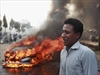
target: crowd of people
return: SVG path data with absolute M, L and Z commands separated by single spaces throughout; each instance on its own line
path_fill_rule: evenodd
M 22 38 L 22 35 L 20 34 L 16 34 L 18 33 L 13 34 L 9 33 L 11 34 L 6 33 L 2 34 L 1 32 L 0 34 L 0 43 L 9 43 L 9 44 L 13 42 L 16 42 L 17 40 Z

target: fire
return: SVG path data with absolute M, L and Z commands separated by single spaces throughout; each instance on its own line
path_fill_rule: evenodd
M 36 44 L 33 46 L 33 48 L 25 50 L 24 49 L 13 51 L 10 50 L 17 46 L 25 45 L 29 45 L 33 43 L 36 39 L 37 38 L 29 37 L 29 39 L 25 39 L 25 40 L 19 43 L 11 45 L 7 50 L 5 53 L 5 58 L 6 56 L 5 63 L 2 65 L 5 67 L 18 67 L 16 68 L 21 67 L 31 67 L 40 63 L 41 63 L 52 60 L 52 56 L 53 56 L 55 51 L 59 51 L 62 50 L 62 49 L 64 45 L 63 45 L 61 37 L 58 38 L 54 40 L 48 39 L 44 39 L 40 45 Z M 27 57 L 31 58 L 30 61 L 30 63 L 22 63 L 21 60 L 25 58 L 27 58 Z
M 6 51 L 8 51 L 8 52 L 15 47 L 20 46 L 27 46 L 33 43 L 34 41 L 35 39 L 36 41 L 36 37 L 32 36 L 29 36 L 29 37 L 25 39 L 20 42 L 14 44 L 9 47 Z

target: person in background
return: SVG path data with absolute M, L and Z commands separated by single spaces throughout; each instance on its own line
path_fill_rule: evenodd
M 12 36 L 11 32 L 9 36 L 10 38 L 10 43 L 12 43 L 13 39 L 12 40 Z
M 0 33 L 0 43 L 2 38 L 2 33 Z
M 16 42 L 16 41 L 18 37 L 17 33 L 15 34 L 13 34 L 14 41 Z
M 96 75 L 98 74 L 97 59 L 95 54 L 94 51 L 87 47 L 83 45 L 79 42 L 79 40 L 83 32 L 83 25 L 81 21 L 77 19 L 73 18 L 69 18 L 65 20 L 64 23 L 62 30 L 62 36 L 61 34 L 63 41 L 64 45 L 65 45 L 63 49 L 60 54 L 60 68 L 59 75 Z
M 19 33 L 19 39 L 23 38 L 22 37 L 21 33 L 20 35 Z

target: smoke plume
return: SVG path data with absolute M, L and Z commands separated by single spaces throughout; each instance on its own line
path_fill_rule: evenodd
M 98 29 L 98 17 L 100 16 L 100 12 L 99 14 L 97 7 L 96 9 L 98 2 L 100 5 L 100 0 L 86 0 L 88 1 L 84 0 L 50 0 L 52 1 L 51 5 L 51 9 L 49 13 L 48 14 L 47 18 L 41 25 L 40 29 L 32 29 L 35 31 L 31 32 L 30 32 L 29 36 L 25 37 L 28 38 L 28 37 L 33 35 L 33 36 L 37 37 L 37 40 L 40 40 L 41 43 L 43 39 L 47 38 L 56 39 L 56 38 L 61 36 L 63 24 L 63 21 L 67 18 L 76 18 L 82 21 L 84 25 L 84 29 L 87 30 L 91 29 L 92 28 Z M 82 33 L 86 36 L 89 34 L 86 33 Z M 20 42 L 19 40 L 18 42 Z
M 87 0 L 80 0 L 82 1 L 78 0 L 52 0 L 51 11 L 50 11 L 46 20 L 41 26 L 40 28 L 41 28 L 39 32 L 38 31 L 37 36 L 40 35 L 44 37 L 42 38 L 50 38 L 54 39 L 60 36 L 61 34 L 62 27 L 63 25 L 63 21 L 67 18 L 69 17 L 76 18 L 82 21 L 86 29 L 87 28 L 91 28 L 95 27 L 96 29 L 97 25 L 97 20 L 96 20 L 98 16 L 97 13 L 98 13 L 96 7 L 97 3 L 99 3 L 99 0 L 91 0 L 85 1 Z

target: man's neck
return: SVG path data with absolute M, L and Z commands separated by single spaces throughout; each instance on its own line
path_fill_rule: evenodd
M 69 46 L 66 46 L 66 47 L 67 53 L 68 51 L 77 41 L 76 42 Z
M 71 47 L 66 46 L 66 47 L 67 53 L 68 51 Z

